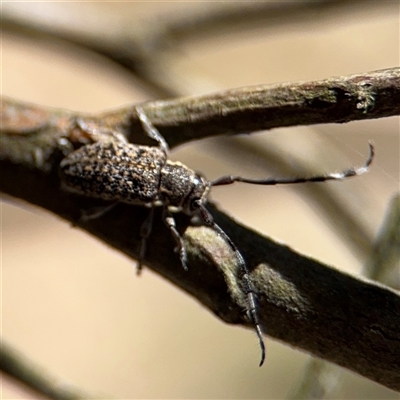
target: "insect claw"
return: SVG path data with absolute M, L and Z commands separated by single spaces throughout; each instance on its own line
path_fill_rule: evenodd
M 187 273 L 188 269 L 186 261 L 185 262 L 181 260 L 182 266 L 183 268 Z
M 141 261 L 141 260 L 137 262 L 136 270 L 136 274 L 137 276 L 141 276 L 141 275 L 143 269 L 143 265 Z
M 185 271 L 188 271 L 187 260 L 187 255 L 186 250 L 183 246 L 181 249 L 178 248 L 175 250 L 179 251 L 180 255 L 180 259 L 181 263 L 182 266 Z
M 256 328 L 256 333 L 258 337 L 261 350 L 261 359 L 259 365 L 260 368 L 263 364 L 265 360 L 266 352 L 265 344 L 263 338 L 261 330 L 259 325 L 256 325 L 255 330 Z

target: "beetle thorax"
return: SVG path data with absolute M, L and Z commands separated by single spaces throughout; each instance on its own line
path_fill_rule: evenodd
M 161 171 L 159 194 L 160 194 L 160 199 L 164 205 L 175 207 L 188 215 L 194 215 L 197 209 L 195 202 L 200 200 L 203 204 L 206 203 L 210 188 L 210 184 L 207 180 L 191 169 L 179 162 L 175 162 L 167 161 Z

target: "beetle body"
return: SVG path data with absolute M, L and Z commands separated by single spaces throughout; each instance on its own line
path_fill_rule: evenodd
M 158 205 L 170 206 L 189 215 L 193 215 L 196 210 L 191 207 L 192 202 L 196 200 L 206 201 L 210 186 L 209 182 L 192 170 L 179 162 L 173 162 L 167 159 L 167 154 L 159 147 L 139 146 L 128 143 L 111 140 L 105 142 L 101 141 L 83 146 L 65 157 L 60 164 L 60 171 L 62 180 L 68 189 L 84 195 L 110 201 L 123 202 L 131 204 L 151 206 Z

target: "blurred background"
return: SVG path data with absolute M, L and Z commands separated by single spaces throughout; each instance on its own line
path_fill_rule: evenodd
M 258 369 L 259 349 L 253 332 L 224 324 L 180 290 L 147 269 L 139 279 L 135 275 L 135 263 L 100 242 L 45 211 L 3 196 L 1 207 L 2 231 L 2 338 L 67 385 L 79 388 L 98 398 L 285 398 L 301 381 L 309 356 L 267 337 L 267 358 L 264 367 Z M 193 95 L 243 86 L 303 80 L 315 80 L 399 66 L 399 3 L 393 2 L 359 2 L 353 7 L 338 7 L 328 11 L 309 9 L 274 14 L 284 3 L 271 3 L 271 14 L 262 22 L 225 29 L 209 29 L 171 38 L 157 61 L 178 81 L 175 95 Z M 349 181 L 326 183 L 345 196 L 349 208 L 358 218 L 371 245 L 378 232 L 391 198 L 399 188 L 399 121 L 398 117 L 336 125 L 277 129 L 243 138 L 217 138 L 191 143 L 174 150 L 172 156 L 212 179 L 227 173 L 257 177 L 282 174 L 268 152 L 273 148 L 288 165 L 297 157 L 305 161 L 320 157 L 316 172 L 339 170 L 364 163 L 368 151 L 367 140 L 374 140 L 377 156 L 370 173 Z M 1 64 L 2 94 L 42 105 L 94 113 L 167 96 L 155 84 L 150 91 L 143 76 L 139 78 L 109 59 L 73 44 L 4 29 L 2 33 Z M 337 217 L 319 206 L 319 198 L 300 186 L 266 188 L 238 184 L 214 190 L 211 198 L 234 217 L 260 232 L 326 264 L 357 274 L 362 273 L 370 257 L 368 245 L 349 243 L 331 221 Z M 130 29 L 143 38 L 168 22 L 185 21 L 190 26 L 190 16 L 226 12 L 238 6 L 232 3 L 145 2 L 63 3 L 2 3 L 3 16 L 43 20 L 43 26 L 55 26 L 66 32 L 90 33 L 125 37 Z M 339 383 L 331 398 L 368 399 L 398 398 L 398 394 L 342 369 Z M 4 375 L 2 383 L 2 399 L 39 398 Z M 329 159 L 325 155 L 338 153 L 342 156 Z

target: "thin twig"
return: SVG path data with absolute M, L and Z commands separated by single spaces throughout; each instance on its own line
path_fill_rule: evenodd
M 398 192 L 389 203 L 386 214 L 369 260 L 365 268 L 365 275 L 373 279 L 384 283 L 391 287 L 399 289 L 400 285 L 400 199 L 400 195 Z
M 51 376 L 41 368 L 31 362 L 24 356 L 3 342 L 1 344 L 0 370 L 8 375 L 17 379 L 29 388 L 29 389 L 50 399 L 59 400 L 71 400 L 95 398 L 94 396 L 90 397 L 83 393 L 74 389 L 67 384 Z
M 280 127 L 329 123 L 340 123 L 400 115 L 400 67 L 376 71 L 316 81 L 254 86 L 223 91 L 208 95 L 180 98 L 167 101 L 156 101 L 143 105 L 145 112 L 167 140 L 171 147 L 193 140 L 219 135 L 246 133 Z M 114 119 L 121 113 L 132 113 L 131 108 L 110 113 L 104 114 L 106 118 Z M 140 139 L 135 135 L 134 140 Z

